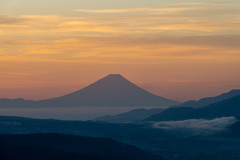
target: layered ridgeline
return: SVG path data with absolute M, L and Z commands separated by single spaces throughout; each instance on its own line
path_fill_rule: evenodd
M 99 117 L 94 119 L 93 121 L 107 122 L 116 123 L 136 123 L 140 122 L 144 119 L 151 116 L 151 115 L 158 114 L 164 111 L 166 109 L 158 108 L 149 109 L 145 109 L 141 108 L 143 109 L 135 109 L 130 111 L 115 115 L 108 115 Z
M 240 95 L 234 97 L 215 103 L 214 103 L 202 108 L 197 108 L 185 107 L 173 108 L 163 111 L 162 113 L 153 115 L 145 119 L 145 121 L 175 121 L 191 119 L 211 119 L 223 117 L 237 116 L 240 112 Z
M 107 76 L 84 88 L 75 92 L 59 97 L 51 99 L 40 101 L 30 101 L 18 100 L 18 103 L 12 103 L 17 100 L 8 100 L 4 99 L 0 100 L 0 107 L 36 106 L 45 106 L 49 107 L 66 106 L 122 106 L 120 107 L 129 106 L 165 106 L 174 105 L 178 104 L 178 102 L 161 97 L 148 92 L 129 81 L 122 76 L 118 74 L 111 74 Z
M 188 112 L 186 111 L 191 110 L 195 110 L 191 108 L 202 108 L 214 103 L 215 103 L 231 98 L 235 96 L 240 95 L 240 90 L 235 89 L 230 91 L 226 93 L 221 94 L 215 97 L 209 97 L 203 98 L 197 101 L 191 100 L 178 105 L 170 106 L 169 108 L 165 109 L 156 108 L 152 109 L 139 109 L 131 110 L 131 111 L 115 115 L 109 115 L 96 118 L 95 121 L 113 122 L 116 123 L 132 123 L 139 122 L 155 114 L 161 115 L 160 114 L 160 113 L 164 112 L 165 113 L 160 116 L 165 115 L 163 116 L 168 116 L 167 112 L 168 113 L 176 114 Z M 182 115 L 182 117 L 189 117 L 189 115 Z
M 205 107 L 210 104 L 219 102 L 233 97 L 239 95 L 240 95 L 240 91 L 239 89 L 236 89 L 232 90 L 226 93 L 224 93 L 214 97 L 209 97 L 203 98 L 197 101 L 193 100 L 187 101 L 178 105 L 172 106 L 171 107 L 171 108 L 184 107 L 200 108 Z

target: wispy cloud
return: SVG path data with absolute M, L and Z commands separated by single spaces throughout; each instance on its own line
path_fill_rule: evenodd
M 112 1 L 106 5 L 99 1 L 97 7 L 93 7 L 90 2 L 76 1 L 72 3 L 63 2 L 59 3 L 43 1 L 28 3 L 24 3 L 16 1 L 16 3 L 6 2 L 7 5 L 0 5 L 0 37 L 0 73 L 2 86 L 10 86 L 16 84 L 27 86 L 35 81 L 42 81 L 41 87 L 48 79 L 53 86 L 61 79 L 72 84 L 73 77 L 78 76 L 78 80 L 84 77 L 91 77 L 98 74 L 99 77 L 112 72 L 121 72 L 130 75 L 137 75 L 141 70 L 141 75 L 157 76 L 155 84 L 165 87 L 164 92 L 168 93 L 170 89 L 178 96 L 184 96 L 176 91 L 178 86 L 179 91 L 198 94 L 202 96 L 215 90 L 238 87 L 240 78 L 238 73 L 240 66 L 240 37 L 240 3 L 235 1 L 214 1 L 202 3 L 190 3 L 172 2 L 145 2 L 133 3 L 133 1 L 116 3 Z M 48 72 L 40 76 L 29 76 L 25 73 L 35 73 L 37 69 Z M 23 75 L 16 75 L 12 73 L 24 73 Z M 156 93 L 163 92 L 161 87 Z M 77 86 L 80 82 L 74 82 Z M 85 73 L 87 67 L 89 72 Z M 186 83 L 189 87 L 185 87 Z
M 165 130 L 170 130 L 178 132 L 183 132 L 194 135 L 203 135 L 214 134 L 217 132 L 224 130 L 226 130 L 228 126 L 229 126 L 237 121 L 235 117 L 221 117 L 223 118 L 218 118 L 210 120 L 202 119 L 193 119 L 181 121 L 170 121 L 164 122 L 166 121 L 160 122 L 156 122 L 153 126 L 153 127 L 158 128 L 167 129 Z
M 0 61 L 55 61 L 59 62 L 84 61 L 90 61 L 102 63 L 118 63 L 159 64 L 160 60 L 188 61 L 189 60 L 207 60 L 221 63 L 225 60 L 230 60 L 235 61 L 239 60 L 240 23 L 233 21 L 233 18 L 223 20 L 222 17 L 238 14 L 232 4 L 222 4 L 217 5 L 201 3 L 191 3 L 187 4 L 151 8 L 104 9 L 100 10 L 79 9 L 78 12 L 93 13 L 87 16 L 83 13 L 81 17 L 75 16 L 43 15 L 23 15 L 14 17 L 0 16 L 0 34 L 6 38 L 0 40 L 3 47 L 0 50 Z M 114 16 L 111 14 L 97 14 L 100 13 L 127 13 Z M 208 14 L 214 11 L 218 14 Z
M 208 20 L 214 17 L 218 19 L 222 19 L 226 18 L 230 20 L 231 19 L 236 19 L 240 13 L 239 9 L 240 5 L 240 3 L 179 3 L 179 4 L 160 6 L 158 6 L 150 8 L 133 8 L 111 9 L 75 9 L 72 11 L 83 13 L 82 15 L 84 15 L 84 13 L 90 13 L 98 17 L 104 15 L 110 15 L 114 14 L 123 15 L 125 13 L 129 14 L 129 16 L 140 14 L 142 16 L 149 15 L 154 16 L 152 15 L 165 16 L 170 16 L 174 17 L 174 16 L 179 18 L 202 19 Z
M 129 8 L 127 9 L 103 9 L 99 10 L 85 9 L 76 9 L 73 11 L 88 13 L 119 13 L 136 12 L 166 12 L 171 13 L 169 12 L 174 13 L 180 11 L 191 9 L 194 9 L 192 8 Z
M 219 61 L 224 61 L 234 58 L 236 60 L 240 59 L 238 52 L 239 48 L 238 41 L 240 37 L 236 36 L 202 36 L 198 37 L 192 36 L 187 37 L 171 36 L 156 37 L 150 38 L 142 37 L 136 38 L 127 36 L 117 36 L 113 37 L 109 36 L 103 37 L 90 37 L 63 38 L 58 40 L 54 39 L 44 40 L 28 39 L 22 40 L 14 39 L 2 40 L 1 43 L 5 45 L 0 51 L 0 60 L 5 61 L 32 61 L 30 60 L 39 61 L 80 61 L 92 61 L 92 60 L 100 62 L 109 63 L 118 61 L 120 63 L 129 62 L 142 64 L 143 63 L 159 63 L 156 61 L 166 59 L 164 60 L 174 59 L 178 60 L 201 59 Z
M 17 24 L 24 21 L 24 19 L 19 17 L 15 17 L 5 16 L 1 16 L 0 14 L 0 25 L 3 24 Z

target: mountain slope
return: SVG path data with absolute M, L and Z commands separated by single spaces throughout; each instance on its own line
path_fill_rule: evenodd
M 62 105 L 83 106 L 166 106 L 176 104 L 178 104 L 178 102 L 157 96 L 146 91 L 137 86 L 118 74 L 111 74 L 84 88 L 73 93 L 68 94 L 64 96 L 44 101 L 41 102 L 46 105 Z
M 163 112 L 164 109 L 156 108 L 152 109 L 135 109 L 128 112 L 123 113 L 115 115 L 110 115 L 99 117 L 93 120 L 96 121 L 108 122 L 115 123 L 132 123 L 139 122 L 148 117 L 154 114 L 160 113 Z
M 132 139 L 136 138 L 138 140 L 151 135 L 151 138 L 158 137 L 169 139 L 167 138 L 174 138 L 163 130 L 154 128 L 150 126 L 143 124 L 124 124 L 108 123 L 88 121 L 69 121 L 49 119 L 36 119 L 20 117 L 4 116 L 0 116 L 0 134 L 18 134 L 25 133 L 23 134 L 30 133 L 52 133 L 71 134 L 83 136 L 100 137 L 110 137 L 114 139 L 122 139 L 120 138 L 126 139 L 130 138 Z
M 188 107 L 173 108 L 163 111 L 162 113 L 153 115 L 145 119 L 147 121 L 174 121 L 178 120 L 195 119 L 202 119 L 200 118 L 207 119 L 211 119 L 220 117 L 237 116 L 240 112 L 240 97 L 239 95 L 226 100 L 225 100 L 215 103 L 209 105 L 203 108 L 196 109 Z
M 161 139 L 167 141 L 170 139 L 176 139 L 176 137 L 168 133 L 161 129 L 155 128 L 148 124 L 125 124 L 109 123 L 86 121 L 64 121 L 60 120 L 40 119 L 32 119 L 28 118 L 16 117 L 0 116 L 0 134 L 20 134 L 43 133 L 55 133 L 75 135 L 91 137 L 108 137 L 121 142 L 132 145 L 136 146 L 144 150 L 150 150 L 147 144 L 151 144 L 157 140 Z
M 41 150 L 46 151 L 46 149 L 49 149 L 62 152 L 62 155 L 64 152 L 69 153 L 73 153 L 70 155 L 74 155 L 75 160 L 78 154 L 79 159 L 83 159 L 85 154 L 86 159 L 117 160 L 123 160 L 121 159 L 130 160 L 134 159 L 145 160 L 151 159 L 154 160 L 158 160 L 162 158 L 151 154 L 129 145 L 120 143 L 109 138 L 95 138 L 75 136 L 71 135 L 53 134 L 30 134 L 28 135 L 0 135 L 0 141 L 7 144 L 11 146 L 18 146 L 22 147 L 22 151 L 25 152 L 28 150 L 26 148 L 30 149 L 39 148 L 40 152 Z M 54 152 L 47 151 L 51 154 Z M 32 154 L 30 152 L 25 154 Z M 48 156 L 47 154 L 43 156 Z M 25 156 L 23 155 L 22 159 Z M 44 154 L 39 154 L 42 155 Z M 67 160 L 67 156 L 66 159 Z
M 216 103 L 230 98 L 235 96 L 240 95 L 240 90 L 238 89 L 234 89 L 236 90 L 232 90 L 226 93 L 221 94 L 215 97 L 209 97 L 203 98 L 197 101 L 192 100 L 190 101 L 185 102 L 175 106 L 170 106 L 175 108 L 178 107 L 185 107 L 200 108 L 204 107 L 213 103 Z
M 227 137 L 228 136 L 234 137 L 232 136 L 237 137 L 239 138 L 240 136 L 240 119 L 238 119 L 238 121 L 230 126 L 228 129 Z
M 39 147 L 34 147 L 28 146 L 30 147 L 22 146 L 9 145 L 0 141 L 0 160 L 70 160 L 105 160 L 103 159 L 88 155 L 82 155 L 70 152 L 63 151 L 59 151 L 47 148 Z
M 161 97 L 150 93 L 137 86 L 120 75 L 118 74 L 111 74 L 82 89 L 72 93 L 59 97 L 51 99 L 39 101 L 29 101 L 21 99 L 9 100 L 11 99 L 0 99 L 0 107 L 53 107 L 66 106 L 64 107 L 73 106 L 118 106 L 122 107 L 127 106 L 139 106 L 137 107 L 146 106 L 165 106 L 174 105 L 178 104 L 178 102 Z

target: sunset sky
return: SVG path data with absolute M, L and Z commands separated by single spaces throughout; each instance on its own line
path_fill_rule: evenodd
M 234 89 L 240 89 L 240 0 L 171 0 L 167 1 L 159 0 L 40 0 L 0 0 L 0 98 L 23 98 L 35 100 L 56 97 L 79 89 L 111 73 L 118 73 L 141 87 L 158 95 L 175 100 L 182 101 L 216 95 Z

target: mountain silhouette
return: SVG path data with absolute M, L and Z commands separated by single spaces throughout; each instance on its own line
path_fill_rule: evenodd
M 131 111 L 115 115 L 108 115 L 99 117 L 93 120 L 98 121 L 100 121 L 118 123 L 127 123 L 138 122 L 147 118 L 155 114 L 159 114 L 163 112 L 165 110 L 163 109 L 157 108 L 159 109 L 139 109 L 131 110 Z M 215 97 L 209 97 L 203 98 L 197 101 L 192 100 L 190 101 L 185 102 L 178 105 L 171 106 L 167 109 L 166 110 L 170 109 L 171 112 L 172 110 L 172 108 L 174 108 L 173 110 L 178 112 L 182 112 L 183 116 L 187 110 L 192 110 L 192 108 L 202 108 L 208 105 L 215 103 L 231 98 L 235 96 L 240 95 L 240 90 L 235 89 L 225 93 L 221 94 Z M 164 112 L 167 113 L 168 111 Z
M 32 101 L 21 99 L 0 99 L 0 107 L 58 107 L 62 106 L 66 107 L 71 106 L 118 106 L 122 107 L 127 106 L 139 106 L 137 107 L 146 106 L 151 106 L 149 107 L 158 106 L 166 106 L 179 104 L 178 102 L 158 96 L 148 92 L 129 81 L 119 74 L 111 74 L 107 76 L 84 88 L 72 93 L 59 97 L 46 100 L 36 101 Z
M 93 121 L 107 122 L 116 123 L 136 123 L 141 121 L 146 118 L 151 116 L 152 115 L 160 113 L 164 111 L 166 109 L 158 108 L 149 109 L 145 109 L 141 108 L 143 109 L 135 109 L 130 111 L 115 115 L 108 115 L 99 117 L 94 119 Z
M 163 111 L 162 113 L 153 115 L 145 119 L 145 121 L 174 121 L 190 119 L 212 119 L 216 118 L 225 117 L 236 116 L 240 114 L 240 95 L 236 96 L 216 103 L 214 103 L 202 108 L 197 108 L 197 109 L 189 107 L 185 107 L 173 108 Z
M 27 100 L 21 99 L 23 98 L 13 99 L 9 99 L 4 98 L 0 99 L 0 107 L 9 107 L 7 108 L 12 107 L 25 107 L 32 106 L 36 105 L 37 102 L 35 101 Z
M 39 134 L 33 134 L 11 135 L 0 135 L 0 158 L 1 154 L 10 160 L 38 160 L 42 159 L 63 160 L 121 160 L 130 160 L 134 159 L 143 160 L 161 160 L 162 158 L 137 148 L 137 147 L 130 145 L 121 143 L 109 138 L 95 138 L 79 136 L 49 133 L 45 134 Z
M 185 102 L 175 106 L 171 106 L 171 108 L 181 107 L 185 107 L 200 108 L 204 107 L 213 103 L 215 103 L 231 98 L 235 96 L 240 95 L 240 90 L 238 89 L 234 89 L 226 93 L 221 94 L 215 97 L 209 97 L 203 98 L 197 101 L 193 100 Z
M 78 106 L 167 106 L 171 105 L 178 104 L 178 102 L 161 97 L 148 92 L 129 81 L 119 74 L 111 74 L 107 76 L 84 88 L 75 92 L 66 95 L 52 99 L 41 101 L 46 105 L 50 105 L 57 106 L 61 105 L 67 106 L 65 105 Z

